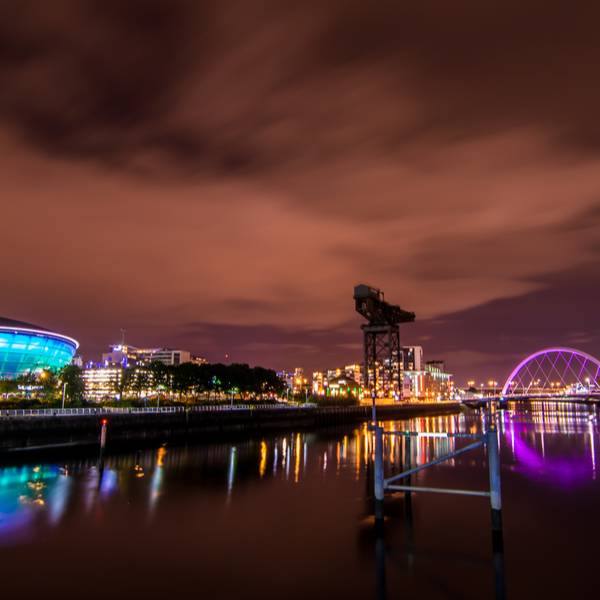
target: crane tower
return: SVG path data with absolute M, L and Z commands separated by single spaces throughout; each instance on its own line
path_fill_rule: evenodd
M 379 289 L 363 284 L 358 284 L 354 289 L 355 310 L 369 322 L 360 326 L 364 336 L 364 389 L 368 390 L 373 399 L 378 396 L 399 399 L 402 391 L 400 370 L 401 352 L 399 327 L 400 323 L 414 322 L 415 318 L 415 313 L 404 310 L 385 301 L 383 292 Z

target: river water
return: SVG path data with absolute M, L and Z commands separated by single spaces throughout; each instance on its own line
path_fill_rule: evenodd
M 177 447 L 165 446 L 105 455 L 102 465 L 93 455 L 48 462 L 4 464 L 0 469 L 0 570 L 4 595 L 21 598 L 278 598 L 502 598 L 558 598 L 583 596 L 596 585 L 600 495 L 596 449 L 600 443 L 593 409 L 580 405 L 542 403 L 512 407 L 499 415 L 505 552 L 492 561 L 489 504 L 486 498 L 414 493 L 408 503 L 402 493 L 387 498 L 384 530 L 376 535 L 372 517 L 371 442 L 366 425 L 313 432 L 298 432 Z M 413 485 L 487 490 L 485 450 L 478 449 L 421 472 L 413 478 Z M 474 413 L 386 422 L 387 430 L 480 432 L 481 416 Z M 413 437 L 411 462 L 418 465 L 469 442 Z M 388 475 L 400 471 L 405 447 L 400 437 L 386 435 L 385 464 Z

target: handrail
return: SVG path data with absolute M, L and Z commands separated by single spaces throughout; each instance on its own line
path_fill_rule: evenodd
M 0 418 L 7 417 L 40 417 L 67 416 L 125 414 L 162 414 L 192 412 L 212 413 L 218 412 L 255 411 L 272 410 L 301 411 L 309 411 L 319 408 L 319 414 L 363 414 L 367 417 L 370 413 L 370 407 L 362 405 L 354 406 L 319 406 L 313 403 L 293 404 L 277 403 L 279 404 L 225 404 L 192 406 L 126 407 L 112 407 L 58 408 L 34 409 L 0 409 Z M 401 407 L 409 408 L 416 405 L 410 404 Z
M 241 405 L 210 405 L 186 407 L 176 406 L 152 407 L 97 407 L 75 408 L 21 409 L 0 409 L 0 417 L 43 417 L 93 415 L 128 414 L 162 414 L 192 412 L 223 412 L 267 410 L 291 410 L 302 411 L 315 408 L 315 405 L 287 405 L 283 404 L 269 405 L 259 405 L 243 404 Z

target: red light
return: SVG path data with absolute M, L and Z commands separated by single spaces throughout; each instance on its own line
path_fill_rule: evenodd
M 101 424 L 104 426 L 108 425 L 107 424 L 107 419 L 102 419 Z

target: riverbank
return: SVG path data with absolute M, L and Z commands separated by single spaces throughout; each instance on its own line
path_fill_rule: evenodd
M 109 412 L 98 409 L 96 413 L 76 414 L 18 415 L 0 416 L 0 455 L 5 456 L 63 448 L 92 447 L 98 445 L 102 422 L 106 420 L 107 436 L 107 447 L 118 443 L 133 442 L 148 443 L 211 439 L 227 434 L 239 434 L 284 431 L 291 429 L 304 430 L 337 425 L 363 422 L 371 418 L 371 407 L 365 406 L 347 407 L 249 408 L 230 410 L 182 410 L 171 412 Z M 378 407 L 378 419 L 385 420 L 456 413 L 460 410 L 460 404 L 456 402 L 447 403 L 388 405 Z

